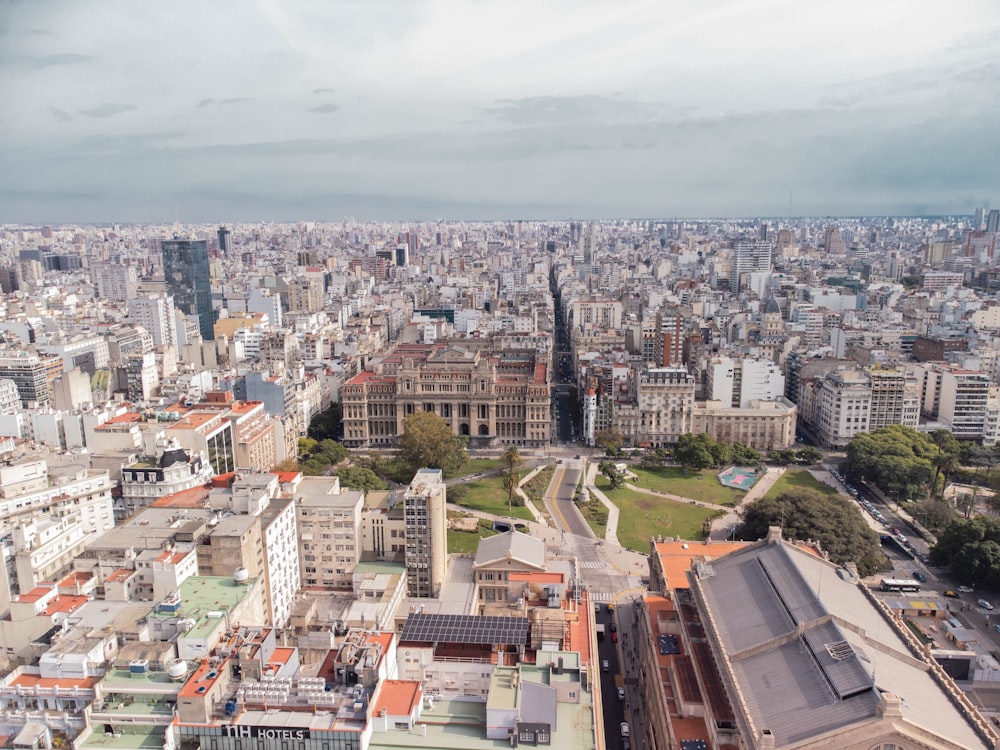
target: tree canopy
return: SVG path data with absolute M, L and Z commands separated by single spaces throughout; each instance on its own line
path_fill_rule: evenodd
M 728 463 L 732 455 L 731 447 L 727 444 L 718 442 L 705 433 L 695 434 L 688 433 L 679 436 L 677 443 L 672 452 L 673 458 L 683 466 L 694 469 L 703 469 Z
M 828 496 L 808 488 L 796 488 L 775 497 L 764 497 L 747 504 L 741 523 L 736 531 L 736 537 L 747 540 L 755 540 L 765 537 L 770 526 L 782 526 L 784 539 L 793 540 L 813 540 L 819 542 L 832 561 L 841 565 L 851 561 L 856 562 L 861 576 L 871 575 L 880 569 L 882 557 L 878 536 L 868 525 L 856 505 L 839 496 Z
M 385 482 L 369 469 L 360 467 L 351 466 L 336 470 L 334 474 L 339 477 L 342 486 L 348 488 L 362 490 L 366 492 L 376 490 L 385 490 L 386 486 Z
M 465 438 L 454 435 L 450 426 L 445 420 L 432 412 L 420 411 L 406 417 L 403 423 L 403 433 L 400 437 L 399 458 L 409 469 L 411 473 L 423 468 L 437 468 L 442 470 L 446 476 L 462 467 L 467 462 L 468 456 L 465 447 Z
M 961 518 L 952 521 L 940 536 L 937 543 L 931 550 L 931 559 L 935 564 L 950 565 L 951 572 L 960 580 L 971 585 L 978 585 L 1000 590 L 1000 519 L 984 516 L 969 519 Z
M 327 409 L 313 416 L 308 426 L 308 437 L 315 440 L 321 440 L 326 438 L 339 439 L 342 435 L 342 412 L 340 403 L 334 403 Z
M 850 478 L 871 482 L 884 492 L 897 500 L 908 500 L 926 497 L 936 478 L 935 463 L 943 451 L 929 436 L 903 425 L 893 425 L 868 433 L 862 433 L 855 436 L 847 446 L 846 472 Z

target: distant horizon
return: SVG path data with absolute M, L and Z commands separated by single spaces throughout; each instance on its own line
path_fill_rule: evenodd
M 461 218 L 435 218 L 431 219 L 395 218 L 362 219 L 354 216 L 345 216 L 335 219 L 298 218 L 294 219 L 271 219 L 192 221 L 79 221 L 44 221 L 22 222 L 0 221 L 0 226 L 22 229 L 49 227 L 79 226 L 101 228 L 116 226 L 233 226 L 243 224 L 288 224 L 301 223 L 334 224 L 350 221 L 361 223 L 468 224 L 481 224 L 527 222 L 540 224 L 551 223 L 590 222 L 600 223 L 621 222 L 644 222 L 663 223 L 686 222 L 725 222 L 828 220 L 880 220 L 891 219 L 954 220 L 975 218 L 975 211 L 969 213 L 915 214 L 822 214 L 791 216 L 773 215 L 709 216 L 641 217 L 607 217 L 599 218 L 578 216 L 561 218 L 535 218 L 513 217 L 489 219 Z

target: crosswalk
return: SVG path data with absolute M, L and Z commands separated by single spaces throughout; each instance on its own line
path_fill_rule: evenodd
M 615 593 L 599 592 L 591 592 L 590 597 L 593 602 L 605 603 L 609 603 L 614 601 Z
M 579 563 L 581 568 L 590 569 L 607 569 L 611 567 L 609 563 L 605 561 L 584 561 Z

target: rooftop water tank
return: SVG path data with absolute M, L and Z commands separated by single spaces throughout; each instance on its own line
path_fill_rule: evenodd
M 186 676 L 188 669 L 186 661 L 181 659 L 179 659 L 170 663 L 167 668 L 167 672 L 170 679 L 174 681 L 178 681 L 182 679 Z
M 250 574 L 248 569 L 244 567 L 240 567 L 235 570 L 233 576 L 234 582 L 238 585 L 245 584 L 249 580 Z

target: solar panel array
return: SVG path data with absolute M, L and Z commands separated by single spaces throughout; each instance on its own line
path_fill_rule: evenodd
M 485 616 L 413 613 L 409 615 L 404 625 L 400 640 L 405 641 L 443 643 L 478 644 L 526 645 L 528 641 L 528 619 L 523 617 Z

